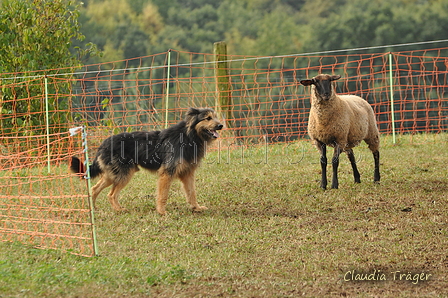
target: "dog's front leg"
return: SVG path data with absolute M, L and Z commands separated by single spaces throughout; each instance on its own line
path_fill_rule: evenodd
M 166 204 L 168 199 L 169 191 L 173 179 L 169 174 L 161 173 L 159 177 L 157 185 L 157 191 L 156 208 L 157 212 L 161 215 L 165 215 L 166 213 Z
M 202 211 L 208 209 L 207 207 L 199 205 L 196 198 L 195 181 L 194 172 L 192 172 L 187 174 L 180 177 L 179 177 L 183 184 L 184 189 L 186 194 L 187 201 L 191 206 L 194 212 L 195 211 Z

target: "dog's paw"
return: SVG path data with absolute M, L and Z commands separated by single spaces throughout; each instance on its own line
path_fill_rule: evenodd
M 195 212 L 201 212 L 208 209 L 206 206 L 196 206 L 191 209 Z
M 164 216 L 168 214 L 165 209 L 157 208 L 156 209 L 157 213 L 162 216 Z
M 115 208 L 114 206 L 114 211 L 117 213 L 129 213 L 129 210 L 125 208 L 120 206 L 120 207 Z

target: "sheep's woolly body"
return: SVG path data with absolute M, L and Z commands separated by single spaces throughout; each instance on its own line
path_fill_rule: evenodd
M 358 145 L 364 139 L 371 150 L 378 150 L 379 144 L 379 135 L 374 114 L 371 107 L 365 100 L 360 97 L 352 95 L 337 95 L 333 93 L 332 98 L 327 101 L 319 101 L 316 97 L 313 85 L 312 98 L 312 103 L 309 120 L 308 133 L 313 141 L 317 140 L 330 146 L 333 147 L 337 144 L 343 150 L 350 149 Z

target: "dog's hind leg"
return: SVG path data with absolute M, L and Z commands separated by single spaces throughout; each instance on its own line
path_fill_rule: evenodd
M 94 206 L 92 207 L 95 207 L 96 198 L 102 190 L 111 185 L 112 185 L 113 181 L 108 177 L 106 176 L 102 176 L 100 180 L 93 186 L 91 191 L 92 193 L 92 201 Z
M 119 195 L 121 190 L 126 186 L 127 182 L 126 183 L 120 182 L 121 183 L 117 183 L 113 184 L 112 188 L 109 194 L 108 195 L 109 202 L 110 202 L 114 210 L 118 212 L 122 212 L 127 211 L 126 209 L 119 204 L 118 199 Z
M 115 211 L 122 212 L 127 211 L 127 209 L 121 206 L 118 201 L 118 198 L 121 191 L 129 182 L 133 176 L 138 170 L 137 166 L 136 168 L 130 169 L 128 173 L 123 175 L 120 178 L 116 177 L 111 190 L 109 194 L 108 195 L 109 200 L 112 206 Z
M 165 173 L 161 173 L 158 180 L 157 185 L 157 191 L 156 208 L 157 212 L 161 215 L 165 215 L 166 213 L 166 204 L 168 199 L 169 193 L 169 191 L 173 178 L 171 175 Z
M 196 197 L 195 182 L 194 171 L 191 171 L 191 172 L 185 175 L 179 177 L 183 184 L 184 189 L 186 194 L 187 201 L 191 206 L 194 212 L 195 211 L 202 211 L 208 209 L 208 208 L 204 206 L 200 206 L 197 201 Z

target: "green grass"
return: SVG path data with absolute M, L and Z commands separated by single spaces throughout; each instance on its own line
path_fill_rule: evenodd
M 210 208 L 205 213 L 192 213 L 187 207 L 179 182 L 173 185 L 167 208 L 169 215 L 161 218 L 155 211 L 154 194 L 156 177 L 143 171 L 139 172 L 123 192 L 120 201 L 130 212 L 116 215 L 112 210 L 104 194 L 100 194 L 96 216 L 100 257 L 87 258 L 56 251 L 30 248 L 16 243 L 0 243 L 0 297 L 308 297 L 446 297 L 448 277 L 448 171 L 447 134 L 432 135 L 401 136 L 393 146 L 391 137 L 382 137 L 381 162 L 381 185 L 373 184 L 373 159 L 365 144 L 356 149 L 362 183 L 354 185 L 349 161 L 343 155 L 339 171 L 340 189 L 323 191 L 319 187 L 320 169 L 318 152 L 306 141 L 289 144 L 242 148 L 209 153 L 197 174 L 198 201 Z M 384 273 L 387 281 L 344 281 L 348 271 L 363 274 Z M 419 281 L 393 280 L 393 272 L 418 274 L 423 272 L 431 275 L 428 281 Z

